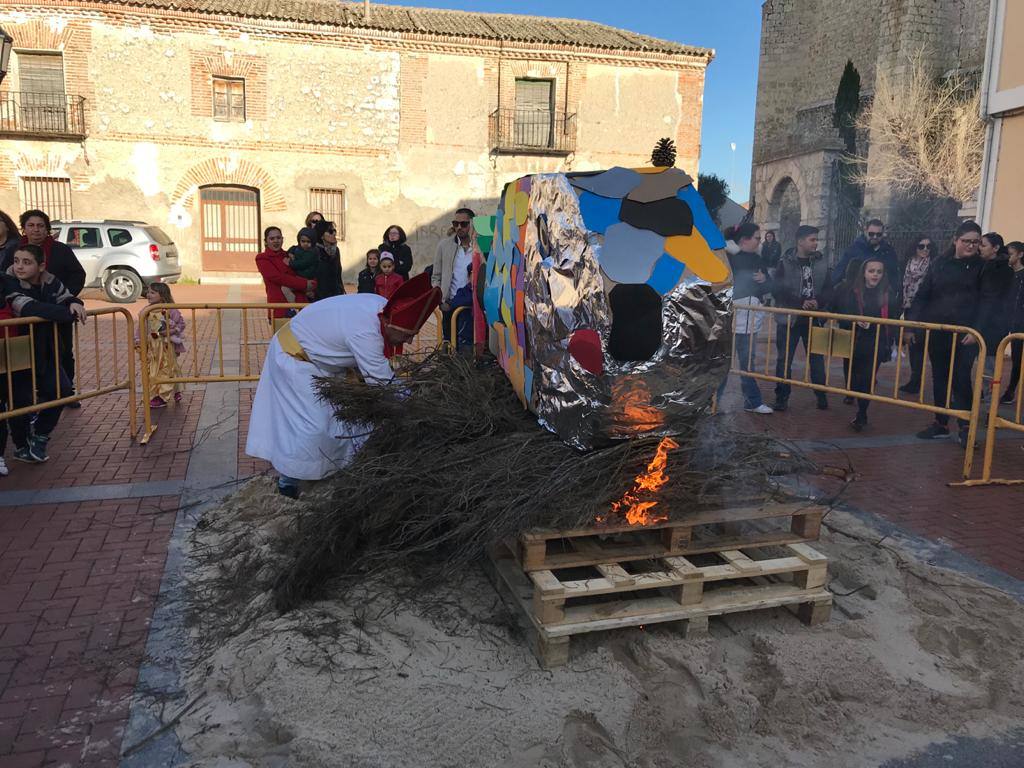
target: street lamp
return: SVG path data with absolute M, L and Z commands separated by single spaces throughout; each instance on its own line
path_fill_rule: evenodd
M 0 83 L 6 77 L 8 70 L 9 62 L 14 40 L 1 26 L 0 29 Z

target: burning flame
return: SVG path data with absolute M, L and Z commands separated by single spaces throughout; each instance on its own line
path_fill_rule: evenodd
M 660 442 L 652 459 L 648 465 L 645 472 L 635 478 L 633 486 L 620 500 L 612 504 L 611 513 L 624 516 L 628 525 L 649 525 L 666 521 L 669 518 L 667 514 L 652 511 L 659 502 L 655 500 L 641 501 L 641 496 L 646 493 L 655 493 L 667 483 L 669 478 L 665 471 L 668 459 L 668 452 L 679 447 L 678 443 L 667 436 Z M 607 521 L 605 516 L 598 516 L 598 523 Z

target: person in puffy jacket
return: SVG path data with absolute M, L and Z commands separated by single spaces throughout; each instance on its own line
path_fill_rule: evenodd
M 375 280 L 378 274 L 380 274 L 379 263 L 380 251 L 377 249 L 370 249 L 366 254 L 366 265 L 364 269 L 359 272 L 357 277 L 358 293 L 375 293 Z
M 333 221 L 323 220 L 314 226 L 315 250 L 317 256 L 315 275 L 317 286 L 314 300 L 320 300 L 345 293 L 342 275 L 342 267 L 337 238 L 337 230 Z
M 959 225 L 951 249 L 932 263 L 920 285 L 906 318 L 911 320 L 930 323 L 965 326 L 977 329 L 981 289 L 981 274 L 985 263 L 978 254 L 982 235 L 980 227 L 972 220 Z M 952 331 L 932 331 L 929 335 L 928 354 L 932 369 L 934 405 L 969 411 L 973 401 L 972 369 L 978 354 L 978 344 L 973 336 L 961 333 L 957 337 L 957 347 L 954 355 Z M 941 439 L 950 437 L 948 414 L 935 414 L 935 422 L 917 434 L 920 439 Z M 968 422 L 959 418 L 960 443 L 966 445 Z M 946 402 L 950 377 L 952 377 L 950 404 Z M 923 332 L 918 331 L 912 334 L 914 342 L 921 333 L 923 341 Z
M 380 256 L 380 272 L 375 279 L 375 293 L 389 300 L 397 290 L 406 281 L 395 270 L 395 259 L 390 253 L 384 252 Z

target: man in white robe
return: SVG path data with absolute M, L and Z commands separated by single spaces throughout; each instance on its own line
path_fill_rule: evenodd
M 298 498 L 298 480 L 320 480 L 348 463 L 365 438 L 365 427 L 337 421 L 331 405 L 318 398 L 314 377 L 336 375 L 350 368 L 358 369 L 368 384 L 388 383 L 394 376 L 386 354 L 386 344 L 397 345 L 410 341 L 440 302 L 440 290 L 431 287 L 427 275 L 419 275 L 401 286 L 389 301 L 375 294 L 346 294 L 310 304 L 276 333 L 270 344 L 253 403 L 245 454 L 269 461 L 280 475 L 277 488 L 285 497 Z

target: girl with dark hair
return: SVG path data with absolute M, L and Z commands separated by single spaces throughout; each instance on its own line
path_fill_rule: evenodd
M 890 285 L 886 275 L 884 262 L 870 257 L 860 263 L 859 271 L 844 291 L 838 292 L 833 309 L 836 313 L 889 319 L 893 306 Z M 879 366 L 889 358 L 890 341 L 889 326 L 859 320 L 853 332 L 854 340 L 850 364 L 850 388 L 858 392 L 870 392 Z M 867 413 L 870 402 L 867 398 L 857 398 L 857 414 L 849 426 L 859 433 L 867 424 Z M 840 321 L 840 328 L 853 329 L 853 324 Z
M 938 250 L 931 238 L 926 236 L 919 236 L 911 244 L 905 257 L 902 269 L 902 312 L 905 316 L 909 311 L 923 279 L 929 268 L 936 258 Z M 916 339 L 908 344 L 908 354 L 911 371 L 911 376 L 907 383 L 900 388 L 901 392 L 912 393 L 919 392 L 921 383 L 924 351 L 923 339 Z
M 366 265 L 364 269 L 359 272 L 357 277 L 358 293 L 376 293 L 375 280 L 380 271 L 379 265 L 380 261 L 380 251 L 377 249 L 370 249 L 366 254 Z
M 1013 280 L 1009 293 L 1007 305 L 1008 327 L 1009 333 L 1024 333 L 1024 242 L 1015 241 L 1008 244 L 1009 264 L 1013 272 Z M 1024 355 L 1024 341 L 1014 340 L 1011 344 L 1012 372 L 1007 380 L 1007 386 L 1001 398 L 1001 403 L 1012 403 L 1021 384 L 1022 362 Z
M 979 248 L 979 254 L 984 263 L 981 274 L 979 321 L 977 328 L 983 335 L 986 346 L 986 372 L 990 374 L 994 366 L 994 357 L 997 346 L 1008 331 L 1008 323 L 1005 308 L 1014 277 L 1014 273 L 1008 262 L 1008 253 L 1002 237 L 997 233 L 991 232 L 982 236 Z
M 407 243 L 407 237 L 403 228 L 397 225 L 391 225 L 384 231 L 382 242 L 378 247 L 377 251 L 390 253 L 394 256 L 395 264 L 395 272 L 400 275 L 405 281 L 409 280 L 413 265 L 413 256 L 410 248 Z
M 5 212 L 0 209 L 0 264 L 5 271 L 13 259 L 13 254 L 20 241 L 19 231 L 17 226 L 13 219 Z
M 972 220 L 960 225 L 956 231 L 949 254 L 936 260 L 923 278 L 907 315 L 909 320 L 977 328 L 981 287 L 981 272 L 985 263 L 978 254 L 982 238 L 981 228 Z M 952 332 L 932 331 L 929 335 L 928 355 L 932 370 L 934 405 L 967 411 L 973 406 L 972 370 L 978 353 L 976 339 L 971 335 L 959 333 L 954 351 Z M 934 423 L 916 434 L 919 439 L 941 439 L 950 437 L 948 414 L 937 413 Z M 960 443 L 966 447 L 969 424 L 958 418 Z M 911 341 L 923 340 L 923 332 L 912 333 Z M 951 393 L 947 406 L 947 387 Z

